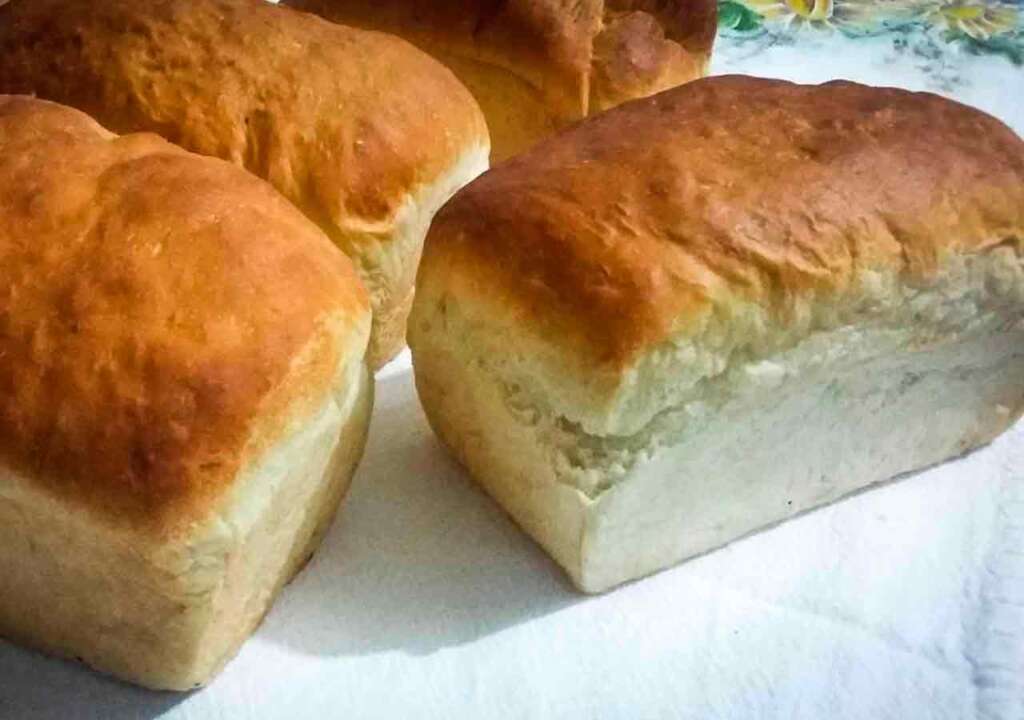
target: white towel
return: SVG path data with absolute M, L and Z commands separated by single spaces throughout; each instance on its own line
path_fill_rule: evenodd
M 915 720 L 984 718 L 1019 720 L 1024 716 L 1024 616 L 1024 426 L 965 458 L 848 499 L 608 595 L 590 598 L 573 593 L 560 572 L 440 450 L 418 407 L 405 356 L 381 378 L 369 450 L 346 505 L 316 558 L 285 593 L 261 629 L 210 688 L 184 697 L 149 693 L 98 677 L 77 667 L 0 643 L 0 718 L 288 718 L 734 718 Z

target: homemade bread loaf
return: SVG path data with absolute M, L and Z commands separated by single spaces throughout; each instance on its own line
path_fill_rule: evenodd
M 936 96 L 839 82 L 814 87 L 737 76 L 698 81 L 593 118 L 485 175 L 456 195 L 437 217 L 427 240 L 409 332 L 419 394 L 434 429 L 470 472 L 567 571 L 583 591 L 601 591 L 695 555 L 881 480 L 951 458 L 987 442 L 1021 416 L 1024 391 L 1024 142 L 986 114 Z
M 80 660 L 98 669 L 149 687 L 184 690 L 204 683 L 228 661 L 260 621 L 277 592 L 310 556 L 333 515 L 362 451 L 373 391 L 364 358 L 371 320 L 368 298 L 348 259 L 312 224 L 268 185 L 229 163 L 188 153 L 152 135 L 114 136 L 77 110 L 25 97 L 0 96 L 0 578 L 0 636 Z
M 540 139 L 589 114 L 600 112 L 627 100 L 651 94 L 702 76 L 706 71 L 716 30 L 717 6 L 714 0 L 513 0 L 501 3 L 487 0 L 286 0 L 285 4 L 316 13 L 337 22 L 390 32 L 404 37 L 445 63 L 470 88 L 485 112 L 491 135 L 495 161 L 520 152 Z
M 258 0 L 15 0 L 0 9 L 0 92 L 32 94 L 82 109 L 114 132 L 153 131 L 192 151 L 229 160 L 271 182 L 351 257 L 371 296 L 375 316 L 369 353 L 371 368 L 383 364 L 404 346 L 404 332 L 422 240 L 433 214 L 454 190 L 485 169 L 489 147 L 485 122 L 473 98 L 445 67 L 399 38 L 339 26 Z

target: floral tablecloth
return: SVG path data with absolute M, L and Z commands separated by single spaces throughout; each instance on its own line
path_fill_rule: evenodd
M 842 78 L 936 92 L 976 106 L 999 117 L 1024 134 L 1024 5 L 996 0 L 721 0 L 719 7 L 719 38 L 712 65 L 712 73 L 741 72 L 811 82 Z

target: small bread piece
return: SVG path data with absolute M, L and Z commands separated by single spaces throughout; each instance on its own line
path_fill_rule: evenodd
M 703 80 L 611 110 L 501 166 L 464 188 L 439 214 L 427 239 L 409 333 L 419 394 L 434 429 L 470 472 L 587 592 L 597 592 L 663 568 L 879 481 L 945 460 L 986 443 L 1021 416 L 1024 395 L 1024 143 L 1001 123 L 978 111 L 936 96 L 839 82 L 814 87 L 739 76 Z
M 422 241 L 434 213 L 457 188 L 486 169 L 489 149 L 485 120 L 471 95 L 444 66 L 399 38 L 331 24 L 315 17 L 254 0 L 16 0 L 0 8 L 0 92 L 31 94 L 81 109 L 115 132 L 152 131 L 192 151 L 229 160 L 266 179 L 316 223 L 352 259 L 371 296 L 375 315 L 368 361 L 376 369 L 401 350 Z
M 717 7 L 715 0 L 511 0 L 499 3 L 488 0 L 428 0 L 422 3 L 405 0 L 285 0 L 285 4 L 319 14 L 336 22 L 393 33 L 406 38 L 450 67 L 474 94 L 486 114 L 496 161 L 520 152 L 566 125 L 634 98 L 643 97 L 705 75 L 716 33 Z
M 26 97 L 0 96 L 0 578 L 0 636 L 71 658 L 148 687 L 184 690 L 205 683 L 228 661 L 258 624 L 277 593 L 314 551 L 346 488 L 363 448 L 373 391 L 364 356 L 371 322 L 369 300 L 348 259 L 306 218 L 264 182 L 226 162 L 189 153 L 151 134 L 116 137 L 76 110 Z

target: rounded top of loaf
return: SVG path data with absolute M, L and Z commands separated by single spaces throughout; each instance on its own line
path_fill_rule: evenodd
M 365 350 L 370 319 L 368 298 L 350 263 L 317 228 L 266 183 L 226 162 L 190 154 L 151 134 L 115 136 L 75 109 L 25 97 L 0 96 L 0 455 L 12 471 L 70 503 L 81 505 L 112 520 L 171 531 L 205 515 L 241 470 L 293 424 L 313 412 L 338 385 L 340 365 L 360 360 Z
M 400 38 L 343 26 L 259 0 L 16 0 L 0 8 L 0 91 L 35 95 L 81 109 L 115 132 L 152 131 L 192 151 L 227 159 L 268 180 L 336 240 L 339 232 L 351 243 L 370 236 L 379 240 L 411 193 L 449 170 L 463 154 L 488 144 L 486 125 L 475 100 L 447 68 Z
M 1024 143 L 1009 129 L 987 114 L 935 95 L 840 82 L 811 87 L 773 80 L 729 76 L 704 79 L 615 109 L 591 119 L 492 170 L 458 193 L 437 216 L 426 243 L 417 292 L 425 298 L 413 321 L 425 317 L 426 303 L 448 296 L 486 308 L 485 316 L 503 321 L 558 352 L 590 376 L 605 370 L 621 384 L 624 371 L 664 344 L 728 329 L 732 319 L 754 306 L 773 327 L 811 329 L 825 298 L 850 290 L 869 273 L 896 274 L 906 283 L 927 282 L 950 255 L 975 253 L 1007 243 L 1019 254 L 1024 237 Z
M 393 32 L 436 54 L 454 56 L 500 67 L 528 82 L 565 120 L 573 120 L 595 111 L 690 80 L 704 73 L 716 32 L 717 8 L 714 0 L 511 0 L 433 0 L 429 2 L 409 2 L 405 0 L 286 0 L 286 4 L 338 21 Z

